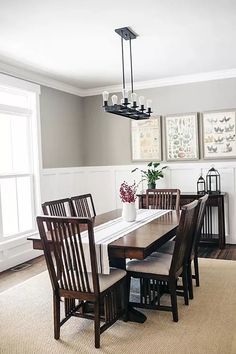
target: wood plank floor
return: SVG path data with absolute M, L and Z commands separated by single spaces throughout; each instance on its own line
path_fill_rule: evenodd
M 43 256 L 41 256 L 27 262 L 28 267 L 18 271 L 11 270 L 7 270 L 1 273 L 0 274 L 0 292 L 4 291 L 11 287 L 16 285 L 38 274 L 46 270 L 46 264 Z M 220 259 L 231 260 L 236 260 L 236 245 L 226 245 L 225 249 L 221 250 L 215 247 L 211 247 L 201 246 L 199 250 L 199 257 L 208 258 Z
M 218 249 L 217 247 L 209 246 L 210 247 L 204 246 L 200 246 L 199 249 L 199 257 L 208 258 L 219 259 L 232 260 L 236 260 L 236 245 L 226 245 L 224 249 Z
M 30 266 L 26 268 L 18 271 L 15 271 L 10 269 L 0 273 L 0 293 L 6 290 L 11 287 L 16 285 L 34 276 L 46 270 L 47 269 L 46 264 L 44 257 L 45 256 L 40 256 L 24 263 L 25 264 L 29 265 Z

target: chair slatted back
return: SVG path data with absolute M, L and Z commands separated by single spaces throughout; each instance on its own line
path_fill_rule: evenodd
M 180 190 L 178 189 L 147 189 L 146 194 L 146 208 L 151 209 L 168 209 L 179 210 L 180 208 Z
M 203 197 L 199 198 L 200 205 L 199 208 L 196 230 L 193 242 L 192 251 L 192 255 L 194 255 L 198 250 L 198 248 L 200 240 L 202 227 L 203 225 L 206 208 L 206 204 L 209 196 L 208 194 L 205 194 Z
M 46 202 L 42 204 L 42 208 L 44 215 L 57 216 L 75 216 L 74 211 L 71 200 L 70 198 L 64 198 L 66 199 L 62 199 L 51 201 Z
M 42 240 L 43 248 L 52 285 L 54 290 L 62 289 L 62 290 L 85 293 L 93 293 L 98 294 L 99 288 L 96 256 L 94 239 L 93 226 L 92 220 L 87 218 L 38 216 L 37 221 L 40 236 Z M 81 229 L 87 229 L 89 242 L 90 260 L 86 259 L 84 252 L 84 246 L 82 242 L 80 230 Z M 88 261 L 92 271 L 92 288 L 91 285 L 91 279 L 89 283 L 89 277 L 87 269 L 88 263 Z
M 170 270 L 170 274 L 176 274 L 182 267 L 186 259 L 191 251 L 191 248 L 196 227 L 197 223 L 197 219 L 199 206 L 199 200 L 194 200 L 194 201 L 182 207 L 182 210 L 179 225 L 177 230 L 174 250 Z
M 95 209 L 93 201 L 92 196 L 91 194 L 83 194 L 85 195 L 75 196 L 71 198 L 71 199 L 76 217 L 85 217 L 94 218 L 96 215 Z

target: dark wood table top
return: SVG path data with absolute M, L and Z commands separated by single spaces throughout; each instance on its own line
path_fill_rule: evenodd
M 150 254 L 174 236 L 176 232 L 176 229 L 179 223 L 180 214 L 173 210 L 164 215 L 161 216 L 133 231 L 109 244 L 108 249 L 110 259 L 111 258 L 131 258 L 144 259 Z M 95 226 L 97 226 L 121 216 L 121 210 L 119 209 L 96 216 L 95 221 Z M 33 249 L 42 249 L 41 239 L 40 239 L 39 235 L 29 236 L 27 239 L 33 241 Z

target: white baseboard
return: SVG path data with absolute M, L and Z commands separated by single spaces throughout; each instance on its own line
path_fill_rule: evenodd
M 21 253 L 6 259 L 2 261 L 0 261 L 0 272 L 4 272 L 3 271 L 11 268 L 19 264 L 26 262 L 43 254 L 43 252 L 42 251 L 34 250 L 32 249 Z

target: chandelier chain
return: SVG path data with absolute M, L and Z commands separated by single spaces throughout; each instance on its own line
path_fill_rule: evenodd
M 124 54 L 123 41 L 123 37 L 121 37 L 121 43 L 122 57 L 122 66 L 123 80 L 123 89 L 125 89 L 125 78 L 124 63 Z
M 131 80 L 131 91 L 133 94 L 133 71 L 132 56 L 132 51 L 131 42 L 131 38 L 129 39 L 130 55 L 130 64 Z

